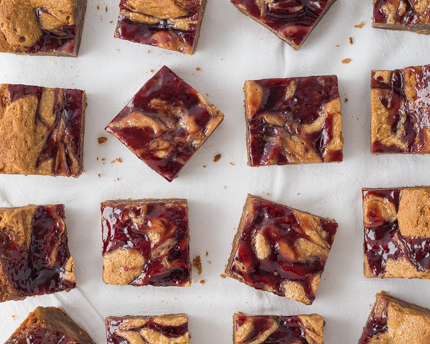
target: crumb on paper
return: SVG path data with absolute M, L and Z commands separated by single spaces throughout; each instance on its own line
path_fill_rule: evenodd
M 201 71 L 201 68 L 200 67 L 196 67 L 196 71 Z
M 297 195 L 300 195 L 300 193 L 297 193 Z
M 152 69 L 149 71 L 152 73 L 154 73 L 154 70 Z
M 121 180 L 119 179 L 121 178 L 117 178 L 117 181 Z
M 112 22 L 114 21 L 110 21 L 110 24 L 114 23 Z
M 341 45 L 336 45 L 336 47 L 339 47 Z
M 101 176 L 101 174 L 98 174 L 99 179 Z
M 97 10 L 101 9 L 100 8 L 99 4 L 98 6 L 97 4 Z
M 207 260 L 208 264 L 212 264 L 212 261 L 208 261 Z
M 209 95 L 210 94 L 206 93 L 206 96 L 209 97 Z
M 224 279 L 227 277 L 225 274 L 220 274 L 220 277 Z
M 152 53 L 150 52 L 152 51 L 148 50 L 148 54 Z
M 224 186 L 224 189 L 228 188 L 226 187 L 228 186 Z
M 365 24 L 363 20 L 360 24 L 356 25 L 353 26 L 356 28 L 360 28 L 364 27 Z
M 266 195 L 269 196 L 271 194 L 267 192 Z
M 199 255 L 197 256 L 195 256 L 197 257 L 193 259 L 193 264 L 192 262 L 193 267 L 197 269 L 197 272 L 199 276 L 202 272 L 202 268 L 201 259 Z
M 348 98 L 345 98 L 344 101 L 345 103 L 348 102 Z
M 200 280 L 200 282 L 203 286 L 205 284 L 205 280 Z
M 112 164 L 116 162 L 122 163 L 122 159 L 120 158 L 118 158 L 111 161 Z
M 206 257 L 209 255 L 208 251 L 206 251 Z
M 352 46 L 353 44 L 353 38 L 351 37 L 349 37 L 349 42 Z
M 343 65 L 344 64 L 347 64 L 351 62 L 351 58 L 346 58 L 342 60 Z
M 106 12 L 108 12 L 108 6 L 106 6 L 105 9 Z
M 233 166 L 234 166 L 236 165 L 232 162 L 229 163 Z
M 206 168 L 206 165 L 203 165 L 203 168 Z
M 109 139 L 106 137 L 101 136 L 103 137 L 99 137 L 97 140 L 99 144 L 102 144 L 104 143 Z
M 97 158 L 97 162 L 99 160 L 98 156 Z
M 218 162 L 221 158 L 221 154 L 218 154 L 214 156 L 213 162 Z

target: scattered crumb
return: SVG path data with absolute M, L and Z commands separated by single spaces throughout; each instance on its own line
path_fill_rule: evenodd
M 271 195 L 269 194 L 271 193 L 266 193 L 267 196 Z
M 300 195 L 300 193 L 297 193 L 297 195 Z
M 108 12 L 108 6 L 106 6 L 105 11 Z
M 344 101 L 345 103 L 348 102 L 348 98 L 345 98 Z
M 336 45 L 336 47 L 339 47 L 339 45 Z
M 152 73 L 154 73 L 154 70 L 152 69 L 149 71 Z
M 341 63 L 346 64 L 351 62 L 351 58 L 346 58 L 341 61 L 343 62 Z
M 97 10 L 101 9 L 100 8 L 98 4 L 97 6 Z
M 101 174 L 98 174 L 98 177 L 101 177 Z
M 205 284 L 205 280 L 200 280 L 200 282 L 203 286 Z
M 117 181 L 121 180 L 119 179 L 121 178 L 117 178 Z
M 229 163 L 233 166 L 234 166 L 236 165 L 232 162 Z
M 120 49 L 117 49 L 117 51 L 120 51 Z
M 103 158 L 102 157 L 102 161 L 105 161 L 107 159 Z
M 12 315 L 12 317 L 15 321 L 15 315 Z
M 115 163 L 116 162 L 122 163 L 122 159 L 120 158 L 119 158 L 112 160 L 111 163 Z
M 114 23 L 112 22 L 114 21 L 110 21 L 110 24 Z
M 100 137 L 97 139 L 99 144 L 102 144 L 108 140 L 108 138 L 106 137 Z
M 228 188 L 226 187 L 228 186 L 224 186 L 224 189 Z
M 353 38 L 351 37 L 349 37 L 349 41 L 352 46 L 353 44 Z
M 201 68 L 200 67 L 196 67 L 196 71 L 201 71 Z
M 209 95 L 210 94 L 206 93 L 206 96 L 209 97 Z
M 214 156 L 213 162 L 218 162 L 220 160 L 221 156 L 221 154 L 218 154 Z
M 354 26 L 354 27 L 358 28 L 362 28 L 365 24 L 363 21 L 359 24 Z
M 197 256 L 195 256 L 197 257 L 193 259 L 193 264 L 192 262 L 193 268 L 194 266 L 197 270 L 198 275 L 199 275 L 203 272 L 202 271 L 201 259 L 199 255 Z
M 152 51 L 148 50 L 148 54 L 152 53 L 150 52 Z
M 206 261 L 210 264 L 212 264 L 212 261 Z
M 98 156 L 97 158 L 97 162 L 99 160 Z
M 209 255 L 208 251 L 206 251 L 206 257 Z
M 225 274 L 220 274 L 220 277 L 224 279 L 227 277 Z
M 203 165 L 203 168 L 206 168 L 206 165 Z

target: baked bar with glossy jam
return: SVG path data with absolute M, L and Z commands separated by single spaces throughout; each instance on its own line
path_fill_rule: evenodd
M 134 344 L 138 343 L 155 344 L 188 344 L 190 336 L 188 330 L 188 319 L 186 314 L 171 314 L 173 315 L 151 316 L 135 316 L 113 317 L 107 317 L 105 320 L 107 335 L 107 344 Z
M 314 301 L 317 290 L 338 226 L 334 220 L 322 218 L 269 201 L 257 196 L 248 195 L 236 236 L 233 242 L 233 249 L 226 270 L 226 275 L 257 289 L 260 289 L 310 305 Z
M 170 182 L 177 176 L 186 163 L 203 144 L 222 121 L 224 116 L 219 110 L 205 99 L 195 90 L 171 71 L 168 67 L 164 66 L 143 86 L 121 112 L 106 126 L 106 131 L 110 133 L 116 137 L 152 169 Z
M 6 52 L 20 54 L 63 56 L 76 57 L 78 54 L 81 38 L 87 2 L 86 0 L 2 0 L 0 3 L 0 52 Z
M 189 237 L 188 208 L 187 201 L 183 199 L 165 199 L 159 200 L 148 199 L 144 200 L 105 201 L 101 205 L 103 245 L 103 281 L 108 284 L 142 286 L 146 285 L 159 286 L 190 286 L 191 278 L 191 273 L 189 253 Z
M 115 37 L 134 42 L 149 45 L 180 52 L 186 54 L 193 54 L 196 49 L 205 8 L 207 0 L 121 0 L 119 17 L 117 27 L 115 33 Z
M 391 71 L 387 70 L 374 70 L 371 74 L 371 153 L 375 154 L 390 153 L 399 153 L 422 154 L 430 152 L 430 112 L 428 100 L 430 96 L 430 64 L 425 66 L 411 67 Z
M 245 98 L 247 133 L 248 165 L 255 166 L 294 164 L 303 163 L 338 162 L 343 160 L 343 146 L 341 104 L 338 88 L 338 81 L 336 76 L 317 76 L 310 77 L 279 79 L 268 79 L 245 82 Z
M 65 312 L 58 308 L 54 307 L 38 307 L 33 311 L 5 343 L 6 344 L 67 344 L 71 343 L 78 344 L 95 344 L 95 343 L 88 334 L 73 321 Z
M 401 1 L 397 0 L 373 0 L 374 9 L 373 10 L 373 20 L 372 27 L 377 28 L 397 30 L 406 30 L 413 31 L 424 34 L 430 34 L 430 3 L 426 0 Z
M 428 329 L 430 326 L 430 310 L 404 301 L 393 297 L 384 292 L 376 294 L 376 301 L 365 326 L 361 337 L 358 344 L 419 344 L 430 343 L 430 333 Z
M 86 103 L 85 91 L 72 89 L 48 88 L 34 86 L 3 84 L 0 88 L 0 173 L 7 174 L 26 174 L 77 177 L 83 173 L 84 114 Z
M 76 287 L 74 272 L 74 261 L 69 251 L 67 233 L 65 221 L 65 210 L 63 204 L 38 206 L 32 205 L 16 208 L 0 208 L 0 302 L 11 300 L 20 300 L 30 296 L 48 294 L 72 289 Z
M 310 33 L 315 27 L 335 1 L 336 0 L 315 0 L 311 1 L 305 0 L 231 0 L 231 3 L 243 13 L 250 17 L 270 30 L 296 50 L 298 50 Z
M 408 188 L 376 189 L 362 189 L 364 226 L 364 271 L 365 277 L 396 278 L 419 278 L 430 279 L 430 187 L 412 187 Z
M 241 313 L 237 313 L 233 316 L 234 324 L 234 344 L 248 344 L 252 343 L 271 344 L 323 344 L 324 336 L 323 330 L 324 320 L 320 315 L 314 314 L 308 315 L 286 316 L 261 315 L 251 316 Z

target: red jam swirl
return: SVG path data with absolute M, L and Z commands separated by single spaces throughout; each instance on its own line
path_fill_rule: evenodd
M 423 271 L 430 270 L 430 239 L 418 237 L 406 237 L 401 234 L 397 220 L 390 222 L 383 219 L 378 209 L 369 208 L 368 214 L 370 221 L 370 227 L 365 227 L 364 234 L 364 251 L 367 258 L 368 265 L 374 276 L 379 277 L 384 277 L 387 263 L 388 260 L 397 260 L 401 258 L 407 259 L 419 271 Z M 389 202 L 395 205 L 397 212 L 399 207 L 400 197 L 400 189 L 386 190 L 363 190 L 363 200 L 365 203 L 367 197 L 372 195 L 384 198 Z
M 269 289 L 277 295 L 285 296 L 283 285 L 284 281 L 293 281 L 298 283 L 302 286 L 307 297 L 312 302 L 315 298 L 315 294 L 312 289 L 311 283 L 315 275 L 323 273 L 326 261 L 318 256 L 309 256 L 305 261 L 292 260 L 285 257 L 279 249 L 279 242 L 285 242 L 294 251 L 297 240 L 304 239 L 311 242 L 315 242 L 301 230 L 301 226 L 291 209 L 262 200 L 254 200 L 248 213 L 252 213 L 252 218 L 244 225 L 241 236 L 238 242 L 238 247 L 232 263 L 229 268 L 231 273 L 242 277 L 246 284 L 255 288 L 265 290 Z M 266 239 L 270 240 L 270 255 L 261 261 L 257 256 L 253 248 L 253 241 L 256 234 L 260 231 L 265 228 Z M 327 234 L 326 242 L 331 246 L 337 229 L 337 223 L 321 218 L 321 227 Z M 233 261 L 237 261 L 247 268 L 247 271 L 243 271 L 235 265 Z
M 20 85 L 8 85 L 9 99 L 10 103 L 16 101 L 23 97 L 30 95 L 36 97 L 38 102 L 37 108 L 35 116 L 35 121 L 45 126 L 48 131 L 44 139 L 45 142 L 38 158 L 35 168 L 37 168 L 45 161 L 52 161 L 51 170 L 53 175 L 58 175 L 75 176 L 79 175 L 82 168 L 82 157 L 83 151 L 81 134 L 82 132 L 84 104 L 83 105 L 84 92 L 80 90 L 68 89 L 54 89 L 54 102 L 52 112 L 55 118 L 52 124 L 45 123 L 40 113 L 40 102 L 42 94 L 45 91 L 43 87 Z M 73 168 L 74 161 L 78 164 L 78 168 Z
M 46 329 L 39 326 L 33 326 L 29 331 L 25 333 L 25 337 L 19 336 L 13 336 L 15 337 L 10 339 L 4 344 L 22 344 L 26 343 L 33 344 L 68 344 L 70 343 L 81 344 L 81 342 L 71 338 L 63 332 L 58 330 L 50 329 Z
M 322 128 L 318 132 L 307 133 L 303 131 L 302 125 L 312 123 L 320 116 L 319 112 L 322 106 L 339 97 L 337 76 L 322 76 L 315 77 L 258 80 L 254 81 L 264 89 L 263 102 L 260 108 L 248 122 L 248 129 L 251 143 L 249 153 L 252 166 L 267 165 L 269 161 L 275 161 L 277 165 L 289 164 L 290 160 L 282 148 L 275 144 L 273 139 L 280 135 L 297 136 L 313 148 L 322 161 L 343 161 L 343 151 L 331 151 L 327 149 L 333 139 L 333 116 L 328 116 Z M 264 118 L 264 114 L 273 114 L 287 117 L 287 123 L 282 127 L 268 123 Z M 296 84 L 296 90 L 292 97 L 285 99 L 286 90 L 292 81 Z
M 325 10 L 330 1 L 328 0 L 276 0 L 269 3 L 255 0 L 230 0 L 235 6 L 243 6 L 245 10 L 248 14 L 277 32 L 295 44 L 300 46 L 312 29 L 316 24 Z M 262 12 L 259 6 L 264 6 L 264 11 Z
M 150 79 L 111 123 L 119 122 L 129 115 L 135 112 L 140 112 L 157 120 L 162 120 L 166 116 L 176 124 L 172 127 L 158 132 L 149 127 L 108 125 L 105 130 L 113 134 L 125 145 L 150 167 L 164 177 L 167 181 L 172 181 L 195 152 L 198 147 L 184 125 L 179 124 L 181 115 L 177 116 L 170 112 L 169 107 L 181 108 L 180 113 L 186 113 L 196 123 L 199 133 L 204 134 L 209 122 L 213 117 L 199 97 L 197 92 L 171 71 L 168 67 L 164 66 L 154 77 Z M 160 157 L 156 154 L 158 149 L 156 144 L 157 140 L 167 142 L 172 148 L 166 157 Z M 167 104 L 165 109 L 151 107 L 151 100 L 156 100 L 160 103 Z M 160 111 L 165 113 L 161 116 Z
M 8 277 L 9 282 L 12 286 L 14 291 L 18 297 L 23 297 L 57 292 L 74 288 L 77 284 L 64 280 L 65 265 L 71 256 L 67 245 L 68 241 L 65 233 L 64 214 L 64 205 L 57 205 L 55 206 L 39 206 L 36 210 L 33 216 L 31 228 L 31 241 L 28 249 L 26 243 L 20 246 L 17 245 L 13 235 L 5 231 L 0 231 L 0 260 Z M 55 260 L 51 259 L 55 253 Z
M 395 7 L 395 13 L 394 15 L 395 25 L 411 26 L 416 25 L 424 24 L 420 18 L 421 16 L 415 9 L 411 2 L 407 1 L 401 3 L 405 7 L 403 11 L 403 7 L 401 16 L 397 7 L 401 7 L 399 6 Z M 392 8 L 394 4 L 392 0 L 376 0 L 374 3 L 373 22 L 377 24 L 388 24 L 388 17 L 393 15 L 393 13 L 386 13 L 387 8 Z M 427 17 L 429 16 L 429 12 L 427 9 Z
M 358 344 L 368 344 L 374 339 L 387 332 L 388 328 L 387 324 L 388 318 L 388 310 L 389 300 L 384 299 L 376 302 L 384 302 L 383 309 L 379 317 L 375 313 L 375 309 L 373 309 L 371 315 L 370 315 Z
M 270 328 L 273 319 L 275 319 L 279 327 L 273 332 L 262 342 L 258 341 L 258 343 L 265 344 L 286 344 L 291 343 L 304 344 L 308 344 L 306 337 L 306 329 L 297 316 L 281 316 L 276 318 L 268 316 L 257 316 L 249 317 L 242 315 L 236 317 L 236 331 L 244 324 L 247 319 L 251 318 L 253 330 L 251 334 L 248 335 L 246 339 L 237 344 L 247 344 L 255 342 L 266 331 Z
M 149 329 L 153 332 L 159 333 L 164 336 L 171 339 L 178 338 L 187 334 L 188 330 L 188 322 L 185 323 L 178 326 L 165 326 L 158 324 L 154 322 L 153 318 L 150 318 L 144 325 L 127 329 L 127 331 L 133 331 L 138 333 L 143 329 Z M 125 322 L 129 321 L 131 318 L 119 317 L 109 317 L 106 319 L 107 341 L 108 344 L 121 344 L 128 343 L 125 339 L 117 334 L 117 331 L 121 329 L 121 325 Z
M 145 257 L 145 266 L 141 275 L 130 284 L 137 286 L 147 285 L 166 286 L 181 286 L 189 282 L 190 276 L 188 220 L 188 212 L 186 207 L 178 203 L 146 203 L 147 210 L 143 217 L 142 208 L 138 206 L 129 206 L 118 204 L 109 205 L 105 202 L 101 206 L 102 218 L 103 255 L 114 251 L 119 248 L 128 248 L 136 250 Z M 163 222 L 165 228 L 159 242 L 153 245 L 147 235 L 153 221 Z M 169 249 L 166 256 L 151 257 L 151 253 L 171 239 L 176 243 Z M 162 260 L 166 258 L 169 263 L 167 268 Z M 143 219 L 137 222 L 136 218 Z

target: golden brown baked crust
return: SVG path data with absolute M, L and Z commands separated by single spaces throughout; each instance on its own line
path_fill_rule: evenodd
M 376 302 L 370 314 L 365 328 L 359 344 L 420 344 L 430 342 L 430 310 L 393 297 L 384 292 L 376 294 Z
M 85 92 L 77 90 L 54 89 L 32 86 L 2 84 L 0 88 L 0 173 L 9 174 L 32 174 L 58 176 L 69 176 L 78 177 L 83 171 L 83 151 Z M 72 100 L 77 102 L 81 105 L 71 104 Z
M 87 0 L 0 0 L 0 52 L 8 52 L 20 54 L 52 55 L 59 56 L 77 56 L 78 54 L 86 7 Z M 55 34 L 60 38 L 63 35 L 57 33 L 62 30 L 66 30 L 69 37 L 60 43 L 55 41 Z
M 32 312 L 8 340 L 5 344 L 26 343 L 30 335 L 41 342 L 64 342 L 80 344 L 95 344 L 91 337 L 64 312 L 60 309 L 55 307 L 38 307 Z

